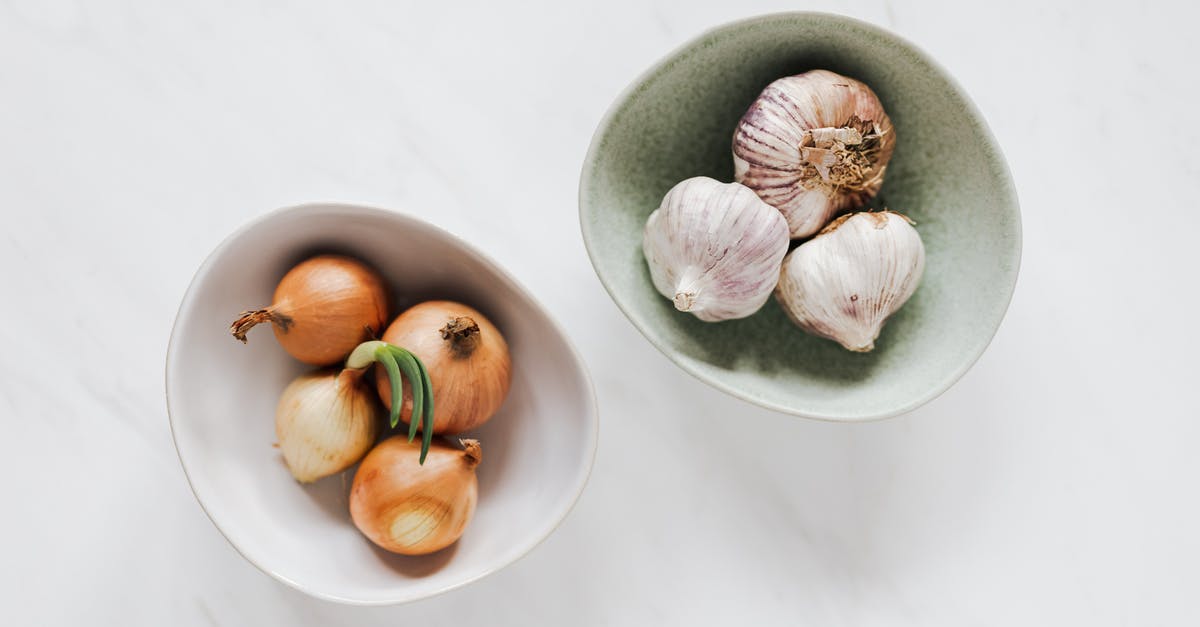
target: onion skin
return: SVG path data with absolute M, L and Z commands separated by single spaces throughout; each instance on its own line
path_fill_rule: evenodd
M 389 551 L 406 555 L 423 555 L 443 549 L 459 539 L 473 516 L 478 498 L 478 486 L 475 470 L 481 459 L 481 447 L 476 440 L 462 440 L 464 449 L 457 449 L 435 439 L 424 465 L 417 462 L 420 444 L 395 435 L 380 443 L 364 458 L 354 478 L 349 500 L 351 516 L 357 528 L 375 544 Z
M 511 360 L 507 344 L 497 328 L 476 309 L 451 301 L 429 301 L 414 306 L 397 317 L 383 334 L 383 341 L 409 350 L 423 362 L 430 376 L 434 401 L 434 434 L 458 434 L 480 426 L 493 416 L 502 404 L 511 384 Z M 478 333 L 464 338 L 442 337 L 447 326 L 464 317 L 478 325 Z M 385 406 L 391 407 L 391 388 L 385 373 L 376 368 L 376 388 Z M 409 415 L 412 409 L 411 389 L 406 383 L 401 415 Z
M 317 366 L 332 365 L 342 360 L 362 341 L 370 339 L 382 329 L 387 320 L 387 294 L 382 278 L 373 270 L 355 259 L 337 255 L 321 255 L 309 259 L 292 268 L 280 281 L 275 290 L 272 305 L 268 308 L 244 312 L 231 327 L 232 335 L 245 343 L 248 329 L 262 322 L 271 322 L 277 341 L 291 356 L 304 363 Z
M 294 478 L 303 483 L 309 483 L 347 469 L 362 458 L 375 442 L 384 413 L 362 376 L 363 370 L 344 369 L 340 371 L 324 370 L 302 375 L 291 382 L 281 395 L 276 412 L 276 436 L 285 461 Z

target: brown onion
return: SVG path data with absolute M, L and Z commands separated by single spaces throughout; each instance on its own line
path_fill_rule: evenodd
M 465 305 L 449 301 L 430 301 L 416 305 L 403 313 L 384 331 L 383 341 L 407 349 L 423 362 L 429 374 L 434 402 L 433 432 L 437 434 L 455 434 L 477 427 L 485 422 L 498 410 L 507 394 L 511 380 L 511 362 L 507 344 L 497 328 L 479 312 Z M 391 407 L 392 398 L 390 384 L 384 372 L 376 370 L 377 391 L 386 406 Z M 405 386 L 402 414 L 410 414 L 412 399 L 410 386 Z
M 244 343 L 247 331 L 261 322 L 271 322 L 278 343 L 293 357 L 308 364 L 321 366 L 334 364 L 345 358 L 358 344 L 373 337 L 385 325 L 387 314 L 387 298 L 383 282 L 379 275 L 364 264 L 354 259 L 336 255 L 321 255 L 309 259 L 292 268 L 280 281 L 274 293 L 273 304 L 265 309 L 244 311 L 230 327 L 232 335 Z
M 394 436 L 380 443 L 364 457 L 355 475 L 350 495 L 350 513 L 357 528 L 373 542 L 386 550 L 407 555 L 422 555 L 443 549 L 459 539 L 474 513 L 478 490 L 475 470 L 481 459 L 481 447 L 476 440 L 461 440 L 462 451 L 435 440 L 424 464 L 417 463 L 419 443 L 407 441 L 404 437 Z

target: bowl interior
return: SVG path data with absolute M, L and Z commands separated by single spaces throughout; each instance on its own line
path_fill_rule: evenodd
M 172 337 L 167 369 L 168 402 L 177 449 L 194 492 L 213 521 L 243 555 L 266 572 L 309 593 L 326 598 L 357 603 L 394 603 L 423 597 L 472 581 L 517 559 L 548 534 L 566 514 L 583 487 L 594 453 L 597 417 L 585 369 L 557 327 L 531 298 L 499 269 L 452 236 L 417 220 L 385 211 L 338 205 L 311 205 L 273 213 L 229 237 L 204 264 L 184 300 Z M 475 518 L 457 545 L 428 557 L 402 557 L 378 549 L 357 532 L 348 515 L 347 496 L 354 469 L 305 487 L 292 480 L 274 444 L 274 407 L 285 384 L 308 367 L 292 360 L 277 344 L 268 328 L 252 330 L 246 346 L 229 337 L 228 324 L 239 311 L 269 303 L 276 283 L 290 266 L 315 252 L 351 253 L 378 269 L 393 288 L 392 315 L 421 300 L 438 297 L 459 300 L 484 312 L 504 333 L 512 352 L 514 375 L 510 393 L 498 415 L 470 436 L 480 439 L 485 457 L 479 468 L 480 497 Z
M 981 354 L 1004 316 L 1015 282 L 1020 256 L 1020 220 L 1016 196 L 1003 157 L 975 107 L 946 73 L 910 44 L 885 31 L 851 19 L 825 14 L 797 13 L 763 17 L 718 28 L 685 45 L 640 78 L 622 95 L 598 130 L 583 169 L 580 194 L 581 227 L 596 271 L 615 301 L 648 339 L 686 370 L 722 390 L 774 409 L 816 418 L 858 420 L 884 417 L 910 410 L 948 388 Z M 914 298 L 890 320 L 871 354 L 854 354 L 793 327 L 773 299 L 758 313 L 744 320 L 708 323 L 678 312 L 652 286 L 640 246 L 644 222 L 673 184 L 700 175 L 732 181 L 731 137 L 737 121 L 764 87 L 774 79 L 823 67 L 866 82 L 877 92 L 896 127 L 897 145 L 882 191 L 873 206 L 896 209 L 914 218 L 927 249 L 927 270 Z

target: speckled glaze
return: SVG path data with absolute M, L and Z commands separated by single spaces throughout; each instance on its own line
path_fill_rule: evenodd
M 910 411 L 948 389 L 982 354 L 1003 318 L 1015 286 L 1021 250 L 1020 215 L 1016 194 L 1001 151 L 969 98 L 947 73 L 916 47 L 883 29 L 845 17 L 816 13 L 785 13 L 755 18 L 719 27 L 689 42 L 638 78 L 617 100 L 598 129 L 582 169 L 579 215 L 583 236 L 597 274 L 617 304 L 641 332 L 680 367 L 718 389 L 765 407 L 806 417 L 848 421 L 878 419 Z M 734 173 L 730 145 L 733 128 L 754 99 L 773 79 L 823 67 L 865 82 L 879 95 L 900 137 L 883 188 L 871 206 L 899 210 L 915 220 L 928 254 L 924 279 L 912 299 L 890 319 L 872 352 L 859 354 L 796 329 L 773 299 L 753 317 L 709 324 L 679 312 L 655 291 L 642 257 L 641 239 L 644 222 L 674 183 L 697 175 L 731 182 Z

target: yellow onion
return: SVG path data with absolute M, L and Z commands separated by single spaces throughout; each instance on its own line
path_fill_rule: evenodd
M 350 496 L 350 513 L 357 528 L 373 542 L 386 550 L 407 555 L 423 555 L 445 548 L 459 539 L 474 513 L 478 490 L 475 470 L 481 459 L 481 447 L 476 440 L 461 440 L 461 450 L 439 441 L 432 443 L 425 464 L 418 463 L 416 453 L 420 445 L 397 435 L 380 443 L 364 458 L 355 475 Z
M 432 385 L 433 413 L 433 434 L 457 434 L 482 425 L 498 410 L 507 394 L 511 381 L 511 361 L 507 344 L 497 328 L 477 310 L 459 303 L 448 301 L 430 301 L 414 306 L 397 317 L 387 329 L 382 338 L 387 343 L 405 348 L 423 362 Z M 392 406 L 392 390 L 385 373 L 376 370 L 377 390 L 385 405 Z M 411 386 L 405 386 L 402 413 L 411 413 L 412 398 Z
M 276 410 L 276 437 L 285 461 L 293 477 L 305 484 L 342 471 L 354 464 L 369 451 L 377 436 L 379 425 L 385 413 L 363 378 L 363 369 L 346 368 L 340 371 L 329 369 L 302 375 L 291 382 L 283 392 Z
M 359 343 L 376 335 L 387 320 L 387 296 L 381 277 L 363 263 L 351 258 L 335 255 L 321 255 L 309 259 L 292 268 L 280 281 L 274 293 L 273 302 L 268 308 L 243 311 L 229 329 L 233 336 L 244 343 L 248 331 L 257 324 L 268 322 L 272 324 L 277 341 L 293 357 L 307 364 L 322 366 L 334 364 L 346 357 Z

